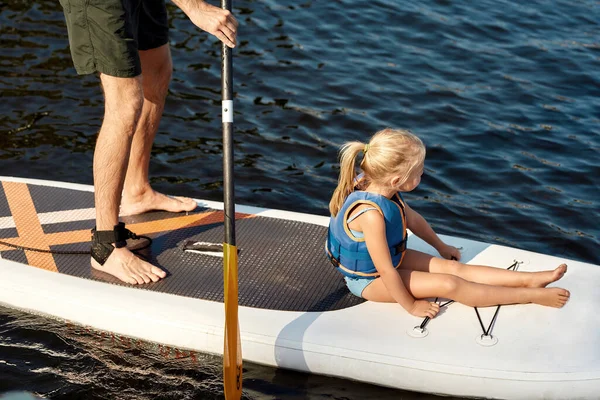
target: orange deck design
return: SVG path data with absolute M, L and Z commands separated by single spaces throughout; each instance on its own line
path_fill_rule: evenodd
M 236 227 L 239 252 L 239 304 L 269 309 L 321 311 L 346 307 L 363 302 L 348 293 L 342 280 L 325 257 L 323 247 L 326 231 L 325 227 L 302 222 L 263 217 L 245 213 L 236 213 Z M 151 248 L 142 252 L 151 262 L 167 271 L 168 277 L 156 283 L 137 286 L 135 288 L 223 302 L 223 259 L 219 257 L 183 251 L 182 245 L 189 240 L 222 244 L 224 238 L 223 211 L 198 207 L 193 213 L 150 212 L 142 215 L 122 217 L 128 228 L 137 234 L 150 236 L 153 240 Z M 0 195 L 0 240 L 18 246 L 54 251 L 89 251 L 91 231 L 95 224 L 93 192 L 2 180 Z M 87 279 L 128 286 L 109 275 L 91 268 L 89 254 L 54 254 L 18 249 L 0 244 L 0 257 L 39 268 Z

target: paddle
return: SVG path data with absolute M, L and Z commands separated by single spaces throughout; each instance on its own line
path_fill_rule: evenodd
M 235 212 L 234 189 L 233 161 L 233 107 L 232 84 L 232 53 L 230 48 L 222 43 L 222 109 L 223 143 L 224 197 L 224 215 L 225 241 L 223 247 L 224 271 L 224 293 L 225 315 L 224 346 L 223 360 L 224 386 L 225 399 L 230 400 L 236 400 L 241 398 L 242 388 L 242 364 L 241 345 L 238 318 L 238 268 L 237 251 L 235 239 Z M 221 8 L 231 11 L 231 0 L 221 0 Z

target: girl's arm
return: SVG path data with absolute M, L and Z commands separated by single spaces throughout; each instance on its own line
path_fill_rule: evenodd
M 382 215 L 378 212 L 367 212 L 356 219 L 360 224 L 365 240 L 368 251 L 383 282 L 386 288 L 395 301 L 401 305 L 406 310 L 413 315 L 421 317 L 430 316 L 430 302 L 423 300 L 417 300 L 409 293 L 396 269 L 394 268 L 388 246 L 385 231 L 385 222 Z
M 434 231 L 425 219 L 417 212 L 410 208 L 405 202 L 405 209 L 408 229 L 409 229 L 417 236 L 422 239 L 436 249 L 444 258 L 449 259 L 453 257 L 460 261 L 461 256 L 460 252 L 457 248 L 448 245 L 443 242 Z

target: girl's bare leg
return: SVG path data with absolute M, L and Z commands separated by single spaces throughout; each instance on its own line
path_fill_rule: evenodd
M 519 304 L 532 303 L 559 308 L 563 306 L 569 298 L 570 294 L 567 290 L 560 288 L 520 288 L 488 285 L 471 282 L 454 275 L 435 273 L 431 273 L 404 269 L 406 270 L 398 270 L 405 286 L 414 298 L 420 299 L 437 297 L 448 298 L 469 306 L 478 307 L 483 307 L 508 304 Z M 368 300 L 380 302 L 395 302 L 387 290 L 381 278 L 376 278 L 361 294 Z
M 486 266 L 463 264 L 457 261 L 447 260 L 414 250 L 407 250 L 400 268 L 425 272 L 449 274 L 457 276 L 469 281 L 483 284 L 513 287 L 533 287 L 542 288 L 553 282 L 559 280 L 565 273 L 567 269 L 566 264 L 562 264 L 555 269 L 551 270 L 536 272 L 526 272 L 507 270 L 503 268 L 498 268 Z

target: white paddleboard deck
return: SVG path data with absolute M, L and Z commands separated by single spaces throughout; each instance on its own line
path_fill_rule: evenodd
M 535 271 L 553 268 L 565 261 L 570 269 L 558 284 L 571 292 L 571 299 L 562 310 L 532 305 L 502 306 L 489 335 L 485 336 L 474 309 L 454 302 L 428 323 L 424 332 L 415 329 L 423 320 L 410 315 L 397 304 L 367 303 L 350 295 L 323 252 L 328 217 L 241 206 L 237 206 L 238 246 L 240 250 L 240 327 L 244 360 L 272 366 L 352 379 L 394 388 L 457 396 L 516 399 L 598 399 L 600 392 L 600 318 L 595 306 L 600 303 L 600 266 L 510 248 L 446 236 L 445 241 L 462 249 L 463 262 L 506 268 L 518 260 L 520 271 Z M 199 211 L 188 214 L 153 213 L 125 220 L 132 231 L 153 237 L 152 260 L 171 273 L 163 282 L 135 287 L 91 271 L 88 256 L 42 254 L 0 246 L 0 304 L 54 317 L 127 336 L 198 351 L 223 354 L 224 308 L 222 302 L 222 258 L 181 251 L 182 243 L 192 241 L 222 242 L 222 203 L 198 200 Z M 0 239 L 17 245 L 58 250 L 84 250 L 89 248 L 89 229 L 94 226 L 93 187 L 83 185 L 3 177 L 0 198 Z M 435 255 L 436 251 L 412 235 L 408 247 Z M 478 309 L 485 330 L 493 317 L 496 307 Z

